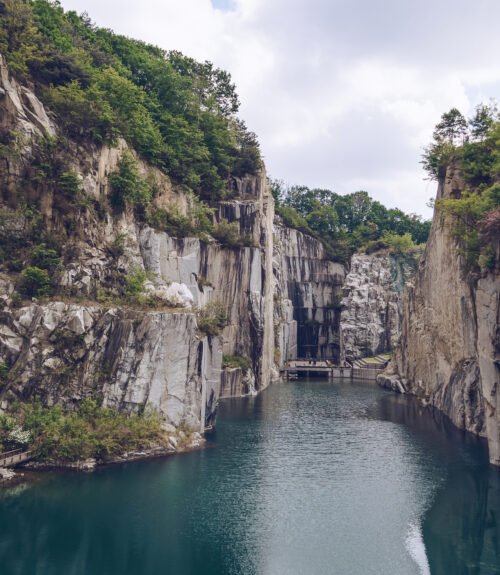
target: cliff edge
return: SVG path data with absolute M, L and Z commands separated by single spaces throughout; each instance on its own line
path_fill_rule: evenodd
M 493 260 L 488 268 L 474 274 L 468 270 L 460 241 L 452 234 L 453 216 L 436 210 L 427 246 L 413 282 L 408 285 L 403 300 L 403 313 L 400 344 L 388 369 L 378 380 L 381 385 L 403 393 L 409 393 L 446 414 L 457 427 L 488 439 L 490 463 L 500 466 L 500 409 L 499 400 L 500 368 L 500 244 L 498 236 L 493 242 Z M 466 187 L 458 164 L 448 166 L 446 176 L 439 184 L 437 201 L 463 197 Z

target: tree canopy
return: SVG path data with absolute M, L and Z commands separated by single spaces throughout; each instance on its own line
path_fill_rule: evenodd
M 345 261 L 351 253 L 362 248 L 391 248 L 397 243 L 388 241 L 388 233 L 398 236 L 407 236 L 414 245 L 424 243 L 427 239 L 431 223 L 414 214 L 407 214 L 396 208 L 389 209 L 374 199 L 365 191 L 359 191 L 349 194 L 341 195 L 327 189 L 312 189 L 305 186 L 289 186 L 278 180 L 271 180 L 271 189 L 277 205 L 277 212 L 286 224 L 316 236 L 324 242 L 333 257 Z M 406 242 L 408 248 L 412 247 Z
M 424 149 L 421 163 L 431 179 L 439 179 L 444 177 L 447 168 L 453 158 L 463 160 L 464 174 L 465 178 L 473 184 L 479 184 L 481 179 L 491 180 L 491 170 L 495 160 L 495 149 L 497 142 L 498 125 L 500 118 L 496 103 L 478 105 L 473 116 L 468 120 L 455 108 L 444 114 L 434 130 L 432 143 Z
M 436 202 L 436 208 L 442 213 L 450 216 L 451 230 L 458 243 L 468 271 L 494 269 L 497 264 L 495 243 L 500 236 L 500 117 L 495 103 L 477 105 L 474 115 L 467 121 L 455 108 L 443 116 L 434 133 L 434 140 L 424 153 L 423 164 L 432 179 L 442 179 L 452 161 L 459 168 L 465 182 L 465 188 L 459 197 L 441 199 Z
M 238 117 L 239 100 L 230 74 L 217 68 L 210 62 L 199 62 L 176 51 L 167 52 L 157 47 L 96 27 L 86 14 L 78 15 L 73 11 L 65 12 L 58 1 L 40 0 L 0 0 L 0 52 L 6 57 L 11 71 L 21 80 L 31 82 L 40 98 L 58 116 L 60 124 L 68 137 L 84 142 L 111 143 L 121 136 L 147 161 L 161 168 L 173 178 L 206 199 L 220 199 L 227 193 L 229 178 L 258 172 L 261 160 L 257 138 Z

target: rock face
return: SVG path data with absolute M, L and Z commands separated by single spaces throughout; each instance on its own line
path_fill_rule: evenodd
M 272 223 L 274 215 L 272 199 L 263 173 L 258 180 L 242 183 L 241 199 L 233 202 L 224 202 L 220 208 L 223 217 L 239 224 L 241 236 L 252 238 L 255 247 L 248 247 L 228 249 L 216 243 L 205 243 L 196 238 L 177 239 L 147 227 L 141 230 L 140 243 L 145 269 L 156 277 L 167 282 L 174 281 L 186 286 L 191 292 L 196 305 L 203 306 L 214 300 L 223 302 L 228 315 L 228 324 L 223 333 L 223 354 L 247 356 L 252 361 L 251 373 L 242 375 L 242 380 L 234 389 L 239 389 L 245 393 L 252 393 L 263 389 L 270 383 L 273 360 L 273 338 Z
M 277 224 L 275 228 L 275 250 L 274 254 L 275 274 L 275 346 L 279 353 L 279 362 L 283 363 L 292 358 L 333 358 L 338 361 L 341 355 L 340 328 L 340 304 L 345 273 L 344 266 L 329 259 L 321 242 L 296 230 Z
M 38 398 L 48 405 L 58 403 L 70 406 L 86 397 L 100 397 L 106 405 L 133 412 L 153 405 L 164 417 L 166 426 L 185 424 L 198 431 L 214 424 L 219 396 L 257 392 L 271 383 L 274 347 L 273 314 L 273 204 L 264 169 L 258 175 L 232 180 L 229 199 L 214 206 L 214 221 L 224 219 L 238 224 L 245 246 L 224 246 L 210 238 L 176 238 L 148 226 L 131 207 L 118 214 L 109 208 L 109 174 L 115 170 L 127 144 L 121 140 L 115 147 L 67 144 L 67 169 L 77 174 L 82 188 L 78 202 L 62 197 L 54 182 L 42 180 L 33 173 L 39 141 L 58 132 L 58 128 L 35 94 L 12 79 L 0 55 L 0 142 L 8 142 L 14 133 L 17 138 L 17 153 L 0 155 L 0 235 L 23 240 L 33 223 L 30 215 L 21 208 L 25 202 L 40 216 L 44 237 L 60 244 L 64 266 L 54 278 L 57 295 L 45 301 L 17 302 L 13 296 L 19 270 L 0 271 L 0 358 L 9 368 L 8 384 L 0 386 L 0 408 L 5 409 L 12 401 Z M 171 209 L 184 216 L 189 212 L 194 200 L 160 171 L 136 157 L 139 172 L 155 184 L 154 208 Z M 138 272 L 148 272 L 145 292 L 160 302 L 152 310 L 110 300 L 106 295 L 124 284 L 129 275 Z M 221 301 L 227 312 L 229 323 L 220 336 L 204 336 L 198 329 L 197 310 L 212 301 Z M 222 354 L 242 355 L 251 359 L 251 369 L 222 371 Z
M 387 253 L 376 253 L 374 254 L 354 254 L 351 259 L 351 265 L 344 284 L 340 328 L 341 328 L 343 359 L 352 360 L 372 356 L 393 350 L 399 341 L 400 333 L 401 298 L 404 287 L 415 272 L 418 254 L 400 255 L 400 256 Z
M 500 308 L 500 275 L 492 271 L 474 278 L 467 274 L 458 245 L 451 235 L 449 217 L 435 214 L 428 243 L 413 284 L 409 285 L 404 297 L 401 341 L 388 372 L 379 378 L 379 384 L 415 395 L 442 411 L 460 428 L 487 437 L 491 464 L 500 465 L 500 334 L 499 330 Z M 459 197 L 465 187 L 457 167 L 448 168 L 446 179 L 439 185 L 438 198 Z M 496 243 L 496 271 L 499 267 L 500 248 Z
M 3 311 L 0 329 L 0 352 L 18 374 L 2 393 L 4 401 L 22 398 L 38 398 L 46 405 L 61 404 L 71 406 L 89 395 L 102 398 L 104 405 L 127 411 L 138 411 L 147 406 L 155 407 L 168 423 L 178 426 L 183 423 L 194 429 L 202 431 L 212 423 L 218 397 L 222 355 L 222 339 L 215 337 L 200 338 L 196 331 L 196 317 L 189 313 L 172 313 L 129 311 L 117 308 L 106 309 L 99 306 L 80 305 L 55 302 L 42 305 L 34 304 L 18 309 Z

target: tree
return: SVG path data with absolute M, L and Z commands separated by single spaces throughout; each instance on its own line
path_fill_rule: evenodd
M 60 123 L 68 136 L 78 140 L 90 139 L 97 143 L 112 142 L 119 133 L 115 114 L 107 99 L 106 95 L 98 86 L 94 85 L 87 89 L 83 89 L 77 80 L 65 85 L 55 87 L 51 86 L 44 91 L 45 100 L 53 110 L 57 113 Z
M 126 204 L 133 205 L 146 205 L 151 199 L 151 189 L 145 179 L 140 175 L 136 161 L 130 152 L 125 151 L 119 161 L 117 169 L 109 176 L 109 180 L 111 188 L 111 204 L 118 210 L 123 210 Z
M 334 207 L 330 205 L 321 205 L 307 215 L 306 220 L 310 228 L 323 236 L 329 236 L 333 238 L 337 236 L 339 231 L 339 217 Z
M 438 180 L 444 177 L 448 166 L 454 155 L 456 149 L 454 145 L 447 142 L 434 142 L 434 143 L 424 148 L 422 156 L 421 164 L 431 180 Z
M 430 228 L 430 222 L 422 221 L 421 217 L 414 214 L 408 215 L 398 209 L 388 209 L 379 202 L 373 200 L 365 190 L 345 195 L 339 195 L 327 189 L 312 189 L 305 186 L 287 186 L 283 181 L 270 179 L 269 184 L 276 203 L 276 212 L 287 226 L 297 229 L 320 239 L 323 243 L 330 257 L 336 257 L 338 261 L 345 261 L 351 253 L 369 244 L 372 251 L 387 247 L 387 243 L 379 241 L 383 234 L 389 232 L 398 237 L 409 234 L 414 243 L 426 243 Z
M 242 176 L 246 174 L 256 174 L 260 167 L 261 161 L 260 149 L 258 139 L 255 133 L 248 130 L 244 122 L 237 119 L 234 124 L 235 128 L 235 143 L 232 173 L 237 176 Z
M 493 127 L 498 116 L 498 110 L 496 104 L 494 103 L 489 105 L 483 104 L 477 105 L 474 116 L 469 120 L 469 124 L 471 131 L 471 135 L 474 140 L 484 141 Z
M 231 75 L 227 72 L 214 67 L 212 63 L 208 61 L 201 63 L 176 51 L 170 51 L 167 57 L 168 61 L 178 73 L 182 76 L 188 77 L 192 82 L 197 97 L 201 106 L 207 109 L 218 113 L 227 118 L 232 116 L 238 112 L 239 108 L 239 100 L 234 85 L 231 80 Z
M 465 118 L 457 108 L 453 108 L 448 112 L 443 114 L 440 121 L 436 126 L 434 132 L 434 138 L 436 142 L 444 143 L 443 142 L 455 145 L 463 144 L 466 138 L 468 131 L 468 126 L 467 121 Z
M 276 207 L 280 207 L 283 203 L 286 191 L 286 186 L 284 181 L 276 179 L 268 178 L 268 185 L 270 189 L 275 202 Z
M 358 191 L 347 195 L 338 197 L 335 205 L 339 215 L 340 222 L 344 227 L 346 231 L 352 233 L 356 228 L 367 220 L 372 206 L 372 200 L 366 191 Z
M 23 272 L 20 279 L 19 290 L 21 293 L 27 297 L 37 297 L 47 295 L 50 293 L 51 281 L 49 273 L 46 269 L 41 269 L 37 267 L 28 267 Z
M 421 163 L 431 179 L 439 179 L 444 177 L 446 172 L 447 167 L 456 153 L 457 146 L 463 145 L 468 138 L 468 125 L 466 119 L 457 108 L 453 108 L 448 112 L 443 114 L 433 133 L 433 142 L 428 146 L 424 150 Z
M 10 70 L 13 74 L 22 79 L 27 78 L 29 70 L 28 63 L 44 59 L 44 52 L 42 48 L 42 37 L 34 22 L 32 8 L 28 3 L 17 0 L 0 0 L 0 53 L 6 56 Z

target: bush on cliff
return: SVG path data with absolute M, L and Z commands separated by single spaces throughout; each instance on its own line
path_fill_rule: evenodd
M 33 249 L 32 256 L 32 262 L 35 267 L 54 273 L 61 265 L 61 258 L 56 250 L 44 244 L 40 244 Z
M 147 272 L 141 269 L 136 269 L 127 275 L 125 279 L 125 286 L 124 290 L 126 296 L 133 298 L 141 295 L 144 293 L 146 280 L 149 278 Z
M 30 266 L 23 271 L 19 283 L 19 292 L 26 297 L 39 297 L 47 295 L 50 293 L 51 285 L 51 279 L 48 271 L 34 266 Z
M 222 218 L 221 221 L 215 224 L 207 231 L 218 241 L 222 244 L 229 247 L 237 248 L 246 246 L 251 247 L 253 242 L 249 239 L 244 237 L 240 234 L 240 228 L 237 222 L 230 222 Z
M 170 207 L 169 209 L 162 208 L 150 210 L 146 217 L 146 222 L 152 227 L 158 230 L 164 231 L 172 237 L 180 238 L 197 235 L 192 218 L 188 215 L 181 214 L 179 210 L 174 207 Z
M 8 365 L 4 360 L 0 361 L 0 393 L 6 385 L 8 381 L 9 377 L 10 369 Z
M 109 177 L 109 181 L 111 188 L 111 203 L 116 210 L 123 210 L 126 205 L 137 206 L 146 205 L 150 202 L 152 195 L 152 190 L 145 178 L 139 172 L 137 163 L 131 153 L 126 151 L 119 160 L 117 168 Z
M 213 336 L 217 336 L 221 334 L 223 329 L 227 325 L 228 319 L 226 308 L 222 302 L 218 301 L 211 301 L 204 307 L 199 310 L 197 319 L 199 331 L 204 335 Z
M 93 400 L 83 400 L 77 410 L 65 412 L 61 406 L 45 407 L 38 403 L 18 405 L 8 418 L 17 427 L 31 436 L 30 447 L 34 451 L 38 460 L 56 460 L 68 462 L 86 459 L 91 457 L 104 461 L 128 451 L 146 448 L 162 439 L 161 417 L 155 411 L 147 411 L 141 415 L 130 415 L 100 406 Z M 6 444 L 10 431 L 7 429 L 0 438 Z M 0 424 L 0 434 L 2 429 Z
M 465 261 L 466 269 L 472 272 L 477 266 L 488 269 L 495 268 L 494 243 L 498 242 L 500 227 L 498 220 L 500 201 L 500 186 L 497 184 L 485 190 L 480 188 L 473 191 L 466 189 L 459 198 L 440 199 L 436 204 L 436 209 L 442 213 L 451 216 L 450 224 L 452 233 L 458 243 Z
M 223 368 L 240 368 L 246 370 L 250 368 L 251 364 L 250 360 L 246 357 L 239 355 L 224 355 L 222 364 Z
M 365 252 L 369 254 L 381 250 L 387 250 L 392 253 L 398 255 L 402 255 L 411 254 L 416 252 L 424 246 L 421 244 L 416 244 L 409 233 L 401 235 L 389 232 L 385 232 L 380 239 L 368 242 L 363 248 Z

